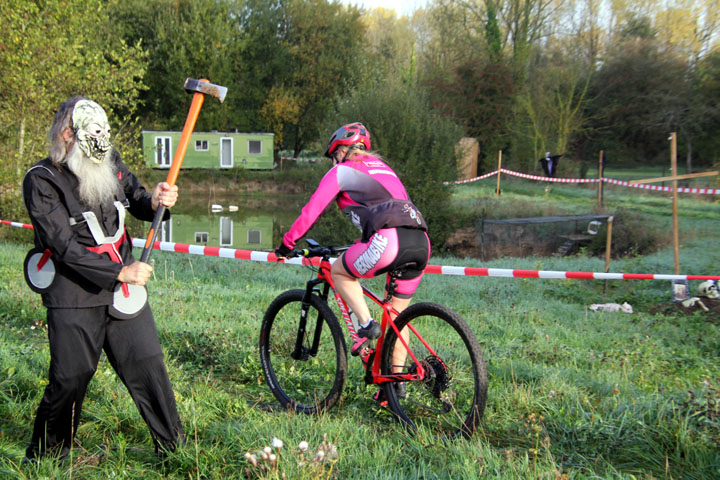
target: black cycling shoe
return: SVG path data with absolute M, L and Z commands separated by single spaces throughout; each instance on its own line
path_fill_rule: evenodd
M 357 332 L 359 337 L 365 338 L 369 340 L 375 340 L 381 336 L 382 332 L 380 325 L 375 321 L 371 321 L 367 327 L 360 327 Z

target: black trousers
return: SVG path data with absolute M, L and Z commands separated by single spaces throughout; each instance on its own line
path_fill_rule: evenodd
M 152 313 L 149 306 L 137 317 L 129 320 L 117 320 L 107 315 L 107 307 L 72 309 L 48 309 L 47 318 L 50 353 L 49 383 L 38 408 L 31 441 L 25 454 L 29 459 L 49 454 L 63 457 L 68 454 L 78 425 L 87 387 L 96 370 L 103 349 L 110 363 L 129 392 L 151 433 L 156 451 L 171 450 L 184 441 L 184 433 L 177 409 L 172 388 L 165 365 Z

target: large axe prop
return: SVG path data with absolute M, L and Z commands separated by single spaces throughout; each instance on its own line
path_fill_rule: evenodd
M 206 94 L 216 97 L 222 104 L 228 89 L 225 87 L 213 84 L 204 79 L 196 80 L 198 79 L 187 78 L 184 85 L 185 89 L 188 93 L 193 93 L 193 99 L 168 175 L 166 182 L 171 186 L 175 185 L 182 163 L 202 105 Z M 165 205 L 159 205 L 157 210 L 142 253 L 140 261 L 147 263 L 153 245 L 157 237 L 159 227 L 166 209 Z
M 189 111 L 166 181 L 171 186 L 175 185 L 181 166 L 203 102 L 206 95 L 212 96 L 223 102 L 227 92 L 226 87 L 210 83 L 205 79 L 199 79 L 187 78 L 184 85 L 186 92 L 194 94 Z M 127 319 L 136 317 L 145 306 L 147 299 L 147 291 L 145 287 L 131 284 L 118 284 L 115 289 L 113 304 L 110 308 L 110 312 L 114 317 Z M 166 210 L 165 205 L 160 204 L 157 209 L 141 255 L 140 261 L 147 263 L 152 247 L 156 240 L 160 226 Z

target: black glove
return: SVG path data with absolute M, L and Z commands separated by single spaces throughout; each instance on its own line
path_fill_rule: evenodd
M 278 257 L 289 257 L 290 253 L 294 250 L 285 245 L 284 243 L 281 243 L 281 245 L 275 249 L 275 255 Z

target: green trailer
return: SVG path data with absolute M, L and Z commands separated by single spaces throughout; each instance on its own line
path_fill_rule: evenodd
M 274 168 L 274 157 L 273 148 L 274 134 L 270 133 L 210 132 L 195 132 L 191 136 L 182 166 L 183 169 L 199 168 L 208 169 L 222 169 L 239 168 L 257 170 L 269 170 Z M 181 135 L 181 131 L 142 131 L 143 154 L 147 165 L 153 168 L 161 169 L 170 167 Z

